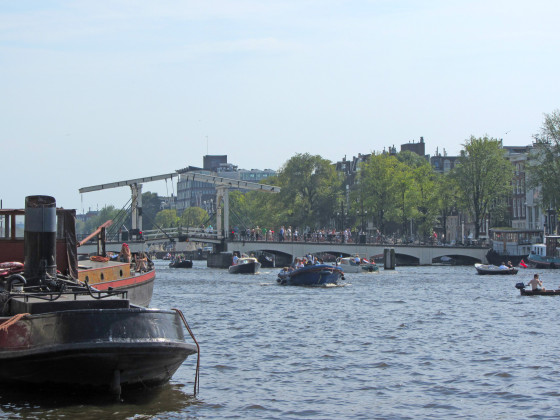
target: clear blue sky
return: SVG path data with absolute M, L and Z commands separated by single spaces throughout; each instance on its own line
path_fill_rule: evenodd
M 79 195 L 79 187 L 168 173 L 189 165 L 202 166 L 203 154 L 227 154 L 230 162 L 242 168 L 277 169 L 297 152 L 318 154 L 333 161 L 425 138 L 427 154 L 444 149 L 453 156 L 470 135 L 503 138 L 506 145 L 527 145 L 542 126 L 543 115 L 559 108 L 560 1 L 453 1 L 302 0 L 154 1 L 52 1 L 0 0 L 0 127 L 3 185 L 0 195 L 4 207 L 22 207 L 26 195 L 45 194 L 54 196 L 59 206 L 81 210 L 112 204 L 120 208 L 130 198 L 128 188 Z M 144 190 L 170 194 L 175 188 L 162 181 L 144 185 Z

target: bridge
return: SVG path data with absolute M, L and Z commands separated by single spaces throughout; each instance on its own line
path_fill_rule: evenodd
M 253 253 L 256 255 L 262 253 L 274 254 L 282 264 L 298 256 L 302 256 L 308 253 L 317 254 L 330 254 L 337 257 L 341 256 L 358 255 L 364 258 L 381 255 L 386 248 L 394 248 L 397 260 L 405 261 L 410 265 L 430 265 L 442 257 L 447 257 L 467 263 L 487 262 L 486 257 L 489 247 L 477 246 L 434 246 L 426 245 L 367 243 L 344 243 L 336 241 L 282 241 L 250 240 L 245 240 L 226 238 L 215 230 L 210 231 L 206 229 L 174 227 L 143 232 L 143 243 L 153 245 L 159 244 L 164 245 L 173 244 L 174 247 L 180 243 L 189 242 L 196 242 L 213 245 L 215 252 L 236 252 L 249 255 Z M 93 252 L 93 243 L 83 245 L 83 251 Z M 112 242 L 121 243 L 117 238 L 107 238 Z
M 405 260 L 411 265 L 431 265 L 437 258 L 448 257 L 471 263 L 486 262 L 487 247 L 473 247 L 414 245 L 359 244 L 355 243 L 304 242 L 277 242 L 255 241 L 226 241 L 225 245 L 227 251 L 247 254 L 265 252 L 285 257 L 289 256 L 293 257 L 302 256 L 308 253 L 316 254 L 327 253 L 336 256 L 348 256 L 357 254 L 363 258 L 382 255 L 385 248 L 394 248 L 397 259 Z

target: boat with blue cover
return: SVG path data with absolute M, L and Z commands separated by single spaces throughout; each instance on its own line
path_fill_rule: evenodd
M 281 285 L 312 286 L 322 286 L 330 284 L 337 284 L 340 279 L 344 279 L 344 274 L 340 267 L 327 264 L 317 264 L 313 265 L 307 265 L 301 268 L 292 269 L 290 268 L 283 268 L 278 275 L 277 282 Z

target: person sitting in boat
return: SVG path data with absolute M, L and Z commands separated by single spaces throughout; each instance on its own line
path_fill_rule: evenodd
M 234 253 L 233 258 L 233 265 L 237 265 L 238 263 L 239 258 L 236 253 L 235 255 Z
M 144 253 L 145 252 L 141 252 L 136 255 L 136 263 L 135 270 L 138 272 L 147 271 L 147 259 Z
M 499 269 L 504 270 L 506 270 L 510 269 L 503 261 L 499 267 Z
M 126 262 L 131 263 L 132 259 L 131 251 L 130 250 L 128 244 L 124 243 L 123 242 L 121 250 L 118 257 L 118 260 L 122 262 Z
M 359 265 L 361 261 L 360 260 L 359 254 L 356 254 L 354 259 L 354 263 L 357 265 Z
M 304 260 L 306 260 L 306 258 L 302 258 L 304 259 L 302 260 L 298 258 L 297 260 L 296 258 L 296 269 L 302 268 L 306 267 L 305 266 Z
M 533 279 L 529 281 L 528 286 L 529 284 L 532 288 L 532 291 L 544 291 L 547 290 L 543 287 L 542 286 L 542 282 L 539 278 L 539 275 L 535 273 Z

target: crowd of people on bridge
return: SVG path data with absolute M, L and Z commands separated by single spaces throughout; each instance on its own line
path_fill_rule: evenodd
M 296 227 L 282 225 L 276 230 L 269 228 L 257 226 L 253 228 L 246 228 L 246 229 L 235 227 L 229 232 L 229 239 L 237 241 L 257 241 L 280 242 L 314 242 L 341 243 L 372 244 L 384 245 L 411 244 L 415 243 L 414 238 L 406 237 L 402 237 L 395 235 L 384 235 L 378 230 L 365 232 L 361 230 L 348 228 L 341 230 L 330 228 L 313 229 L 308 227 L 302 230 Z M 435 232 L 422 244 L 431 245 L 444 245 L 445 236 L 442 234 L 440 238 Z

